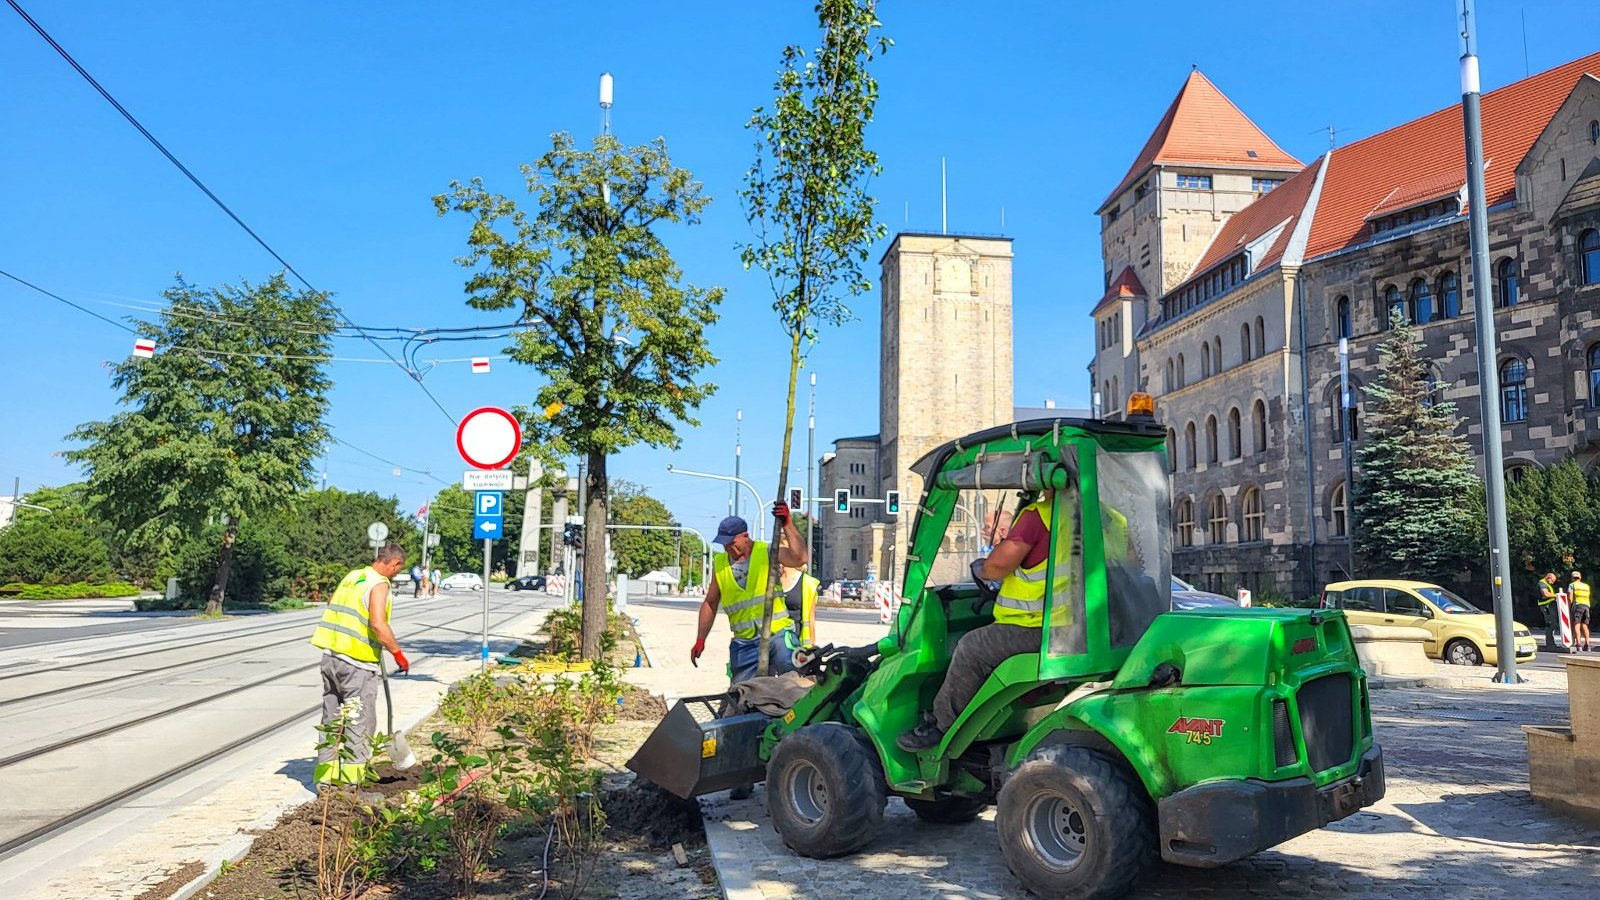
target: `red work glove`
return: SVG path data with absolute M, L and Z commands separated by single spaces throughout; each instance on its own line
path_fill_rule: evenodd
M 773 515 L 780 525 L 787 525 L 790 518 L 790 508 L 784 501 L 778 501 L 773 504 L 772 511 Z
M 698 658 L 703 654 L 705 647 L 704 639 L 697 639 L 690 651 L 691 661 L 697 668 L 698 662 Z
M 396 673 L 400 675 L 405 675 L 409 673 L 410 664 L 403 651 L 397 650 L 392 654 L 396 665 Z

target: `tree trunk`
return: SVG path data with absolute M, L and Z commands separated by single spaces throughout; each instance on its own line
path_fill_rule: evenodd
M 781 563 L 779 558 L 784 538 L 783 525 L 775 520 L 774 537 L 769 548 L 769 569 L 762 615 L 762 623 L 758 638 L 758 677 L 769 673 L 769 634 L 771 625 L 773 600 L 781 588 Z M 786 501 L 788 472 L 795 411 L 795 401 L 800 363 L 801 332 L 797 331 L 791 334 L 791 365 L 789 375 L 785 422 L 777 489 L 775 496 L 777 501 Z M 764 514 L 758 509 L 757 515 Z
M 592 452 L 587 456 L 587 502 L 583 512 L 584 518 L 583 575 L 580 601 L 582 612 L 582 635 L 581 658 L 587 660 L 599 659 L 601 651 L 601 637 L 607 627 L 608 595 L 606 556 L 607 523 L 609 511 L 607 458 L 604 454 Z
M 206 615 L 220 615 L 223 609 L 226 587 L 230 574 L 234 547 L 236 540 L 238 520 L 234 515 L 228 515 L 226 521 L 226 528 L 219 556 L 219 564 L 215 580 L 209 594 L 205 610 Z

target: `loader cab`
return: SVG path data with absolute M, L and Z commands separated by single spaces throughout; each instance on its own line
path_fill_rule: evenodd
M 1013 737 L 1080 683 L 1106 679 L 1116 672 L 1156 617 L 1170 608 L 1170 502 L 1165 455 L 1165 432 L 1152 421 L 1111 422 L 1054 418 L 1002 426 L 938 448 L 915 465 L 926 485 L 912 532 L 901 607 L 890 635 L 880 642 L 885 670 L 868 683 L 859 711 L 875 734 L 896 734 L 913 726 L 920 711 L 930 708 L 956 643 L 964 633 L 993 622 L 994 595 L 974 582 L 969 567 L 1005 539 L 1020 510 L 1037 501 L 1048 506 L 1049 518 L 1044 619 L 1037 652 L 1016 655 L 998 666 L 947 734 L 945 745 L 918 761 L 897 748 L 882 748 L 891 783 L 943 782 L 948 761 L 976 744 Z M 917 705 L 904 703 L 908 687 L 916 689 Z

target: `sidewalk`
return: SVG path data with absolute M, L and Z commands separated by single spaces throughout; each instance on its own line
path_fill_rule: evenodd
M 1219 870 L 1197 870 L 1157 863 L 1132 896 L 1178 900 L 1199 892 L 1213 897 L 1365 898 L 1386 900 L 1398 895 L 1447 898 L 1594 898 L 1600 890 L 1600 828 L 1554 815 L 1533 801 L 1528 792 L 1525 744 L 1519 725 L 1565 721 L 1564 676 L 1540 671 L 1525 691 L 1489 685 L 1492 670 L 1472 671 L 1446 666 L 1438 678 L 1454 686 L 1385 690 L 1371 694 L 1375 729 L 1386 755 L 1387 798 L 1359 814 Z M 998 900 L 1025 895 L 999 853 L 992 809 L 972 824 L 942 826 L 924 824 L 898 799 L 889 800 L 884 831 L 863 852 L 832 860 L 803 859 L 784 846 L 766 815 L 764 789 L 758 786 L 752 799 L 734 802 L 721 792 L 702 798 L 707 836 L 725 895 L 732 900 L 832 900 L 840 896 L 869 896 L 882 900 L 919 900 L 923 898 Z M 693 641 L 693 605 L 683 608 L 629 607 L 660 660 L 658 669 L 638 679 L 681 694 L 722 689 L 721 674 L 688 668 L 686 648 Z M 842 642 L 877 637 L 884 626 L 844 626 L 823 637 Z

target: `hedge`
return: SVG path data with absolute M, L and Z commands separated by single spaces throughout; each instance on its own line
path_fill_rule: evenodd
M 82 582 L 67 584 L 37 584 L 14 582 L 3 586 L 4 595 L 27 600 L 41 600 L 130 597 L 140 593 L 140 589 L 131 583 L 123 582 L 113 582 L 97 584 Z M 19 592 L 12 595 L 13 589 Z

